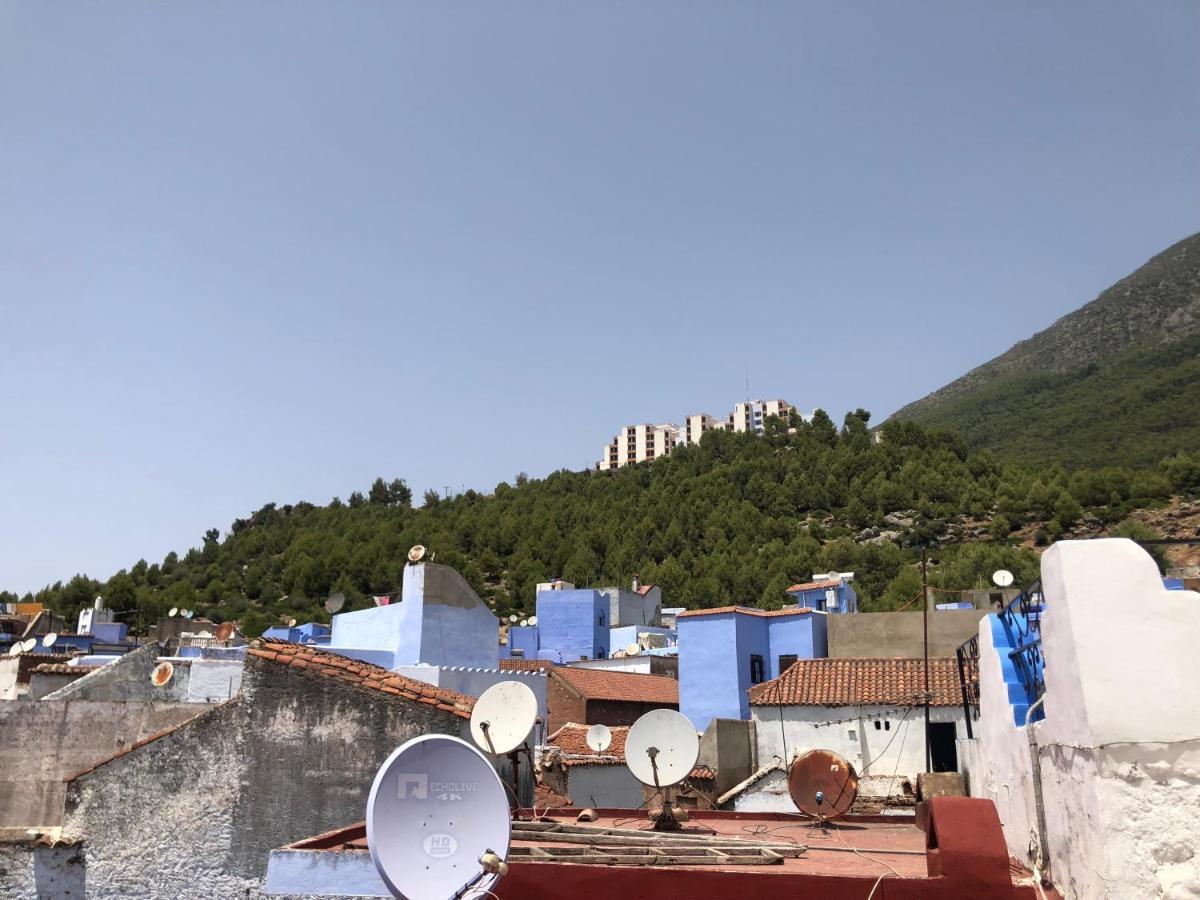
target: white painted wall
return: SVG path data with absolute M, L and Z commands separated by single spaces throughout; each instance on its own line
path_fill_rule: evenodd
M 640 656 L 634 657 L 610 658 L 591 660 L 581 660 L 568 664 L 572 667 L 651 674 L 651 656 Z
M 1047 606 L 1041 629 L 1046 668 L 1045 720 L 1032 726 L 1041 762 L 1049 856 L 1053 880 L 1067 896 L 1079 898 L 1200 897 L 1200 702 L 1200 594 L 1165 590 L 1151 557 L 1129 540 L 1059 541 L 1042 557 L 1042 577 Z M 977 740 L 961 747 L 972 795 L 994 798 L 1011 854 L 1027 861 L 1036 825 L 1027 730 L 1014 724 L 991 637 L 989 616 L 980 625 L 980 716 Z
M 923 707 L 903 708 L 879 706 L 845 707 L 792 706 L 776 707 L 751 706 L 751 717 L 756 721 L 757 759 L 769 761 L 775 755 L 789 763 L 797 754 L 816 749 L 831 750 L 849 761 L 860 776 L 896 776 L 892 793 L 899 794 L 905 777 L 912 782 L 918 773 L 925 771 L 925 752 L 923 730 Z M 938 723 L 954 723 L 959 737 L 965 737 L 965 716 L 961 707 L 930 707 L 930 721 Z
M 7 700 L 15 700 L 17 696 L 18 657 L 5 655 L 0 657 L 0 701 Z

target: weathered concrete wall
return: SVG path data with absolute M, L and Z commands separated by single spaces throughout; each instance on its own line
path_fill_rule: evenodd
M 53 702 L 44 700 L 0 702 L 0 784 L 0 827 L 41 827 L 61 824 L 66 776 L 93 765 L 129 745 L 196 715 L 195 705 L 76 701 Z
M 18 834 L 5 834 L 0 839 L 0 896 L 8 900 L 74 900 L 86 897 L 86 870 L 82 856 L 82 848 L 77 845 L 65 845 L 49 846 L 33 842 L 28 838 Z
M 828 617 L 828 656 L 846 658 L 923 657 L 922 612 L 907 612 L 861 613 L 850 615 L 832 615 Z M 987 615 L 987 610 L 938 610 L 929 612 L 929 655 L 940 657 L 952 657 L 959 646 L 976 634 L 980 619 Z
M 433 707 L 350 686 L 339 681 L 252 658 L 248 661 L 239 698 L 205 713 L 183 727 L 70 783 L 66 828 L 85 839 L 90 898 L 182 898 L 255 896 L 265 872 L 270 849 L 362 819 L 374 773 L 396 746 L 414 735 L 430 733 L 461 734 L 465 720 Z
M 756 724 L 754 720 L 713 719 L 701 737 L 698 764 L 711 768 L 716 774 L 714 790 L 717 795 L 724 793 L 750 776 L 757 767 L 756 756 Z
M 69 674 L 42 672 L 34 672 L 30 680 L 28 694 L 28 699 L 32 701 L 40 700 L 77 680 L 83 676 L 76 674 Z
M 159 644 L 149 643 L 78 679 L 43 698 L 48 701 L 71 700 L 126 701 L 166 700 L 170 699 L 164 689 L 154 687 L 150 682 L 150 674 L 158 663 Z
M 17 679 L 19 662 L 16 657 L 5 655 L 0 657 L 0 701 L 14 700 L 17 696 Z
M 643 803 L 643 788 L 625 765 L 590 765 L 576 764 L 568 767 L 567 788 L 573 804 L 579 807 L 609 807 L 635 809 Z

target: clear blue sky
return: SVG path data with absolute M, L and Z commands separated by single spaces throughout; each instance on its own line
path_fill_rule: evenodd
M 622 423 L 726 412 L 746 391 L 832 412 L 865 405 L 880 419 L 1055 320 L 1200 224 L 1200 6 L 1189 0 L 1147 3 L 566 3 L 232 2 L 3 2 L 0 17 L 0 587 L 22 591 L 83 571 L 97 577 L 187 547 L 265 503 L 344 498 L 379 475 L 405 477 L 414 488 L 475 486 L 590 464 Z

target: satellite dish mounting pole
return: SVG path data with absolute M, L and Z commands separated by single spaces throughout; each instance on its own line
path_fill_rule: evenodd
M 932 766 L 930 736 L 930 693 L 928 627 L 929 593 L 927 562 L 927 545 L 922 545 L 922 561 L 923 605 L 922 609 L 923 617 L 923 671 L 924 731 L 926 766 L 926 772 L 932 772 Z

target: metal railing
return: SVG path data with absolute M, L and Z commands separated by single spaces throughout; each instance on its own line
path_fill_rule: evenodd
M 967 735 L 968 739 L 973 738 L 972 722 L 979 719 L 979 676 L 978 661 L 979 655 L 978 636 L 976 635 L 957 648 L 956 652 Z

